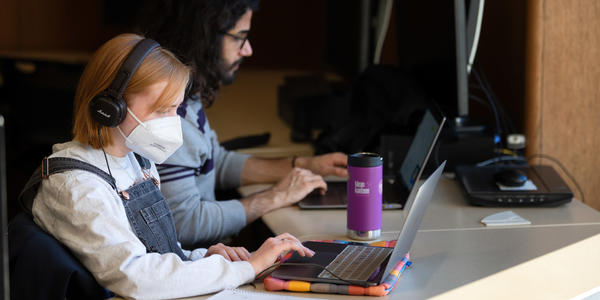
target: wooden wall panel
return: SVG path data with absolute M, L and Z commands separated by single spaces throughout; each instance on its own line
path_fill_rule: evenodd
M 526 99 L 527 103 L 527 118 L 528 154 L 541 153 L 555 157 L 563 163 L 583 188 L 587 204 L 600 210 L 600 158 L 598 154 L 600 147 L 600 75 L 600 1 L 592 0 L 575 0 L 571 1 L 551 0 L 534 0 L 529 3 L 528 20 L 528 54 Z M 581 197 L 573 184 L 564 176 L 577 197 Z M 542 162 L 548 164 L 554 164 L 548 161 Z
M 70 50 L 91 51 L 98 47 L 104 41 L 97 35 L 101 33 L 102 19 L 102 2 L 98 0 L 91 1 L 63 0 L 54 1 L 38 0 L 20 0 L 21 21 L 20 28 L 21 32 L 20 37 L 23 49 L 32 50 Z
M 2 0 L 0 8 L 0 49 L 7 50 L 14 50 L 18 48 L 18 44 L 17 40 L 18 34 L 18 0 Z
M 108 39 L 123 31 L 121 28 L 105 24 L 102 0 L 55 0 L 51 1 L 43 0 L 2 0 L 0 12 L 0 51 L 50 51 L 89 52 L 93 51 Z

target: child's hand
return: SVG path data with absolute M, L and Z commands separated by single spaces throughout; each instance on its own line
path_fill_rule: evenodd
M 274 264 L 281 255 L 290 251 L 296 251 L 302 256 L 312 257 L 315 253 L 315 252 L 303 246 L 298 239 L 288 233 L 284 233 L 274 238 L 268 238 L 257 251 L 253 253 L 251 258 L 248 260 L 252 265 L 255 271 L 255 274 L 258 274 L 269 267 Z
M 208 248 L 208 250 L 204 257 L 207 257 L 216 254 L 220 255 L 227 259 L 231 261 L 247 261 L 250 257 L 250 253 L 243 247 L 230 247 L 223 244 L 219 243 Z

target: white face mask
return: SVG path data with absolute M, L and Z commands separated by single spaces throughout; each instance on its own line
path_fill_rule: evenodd
M 131 133 L 129 136 L 125 136 L 119 126 L 117 128 L 126 141 L 126 146 L 136 153 L 153 161 L 158 164 L 162 163 L 178 149 L 183 143 L 181 123 L 179 116 L 164 117 L 142 122 L 127 108 L 128 112 L 139 124 Z

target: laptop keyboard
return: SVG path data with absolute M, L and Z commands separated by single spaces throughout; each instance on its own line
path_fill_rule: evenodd
M 379 267 L 392 251 L 392 248 L 378 247 L 369 247 L 353 245 L 348 245 L 326 268 L 341 278 L 348 280 L 366 281 L 371 275 L 377 267 Z M 325 270 L 324 269 L 318 276 L 319 278 L 330 279 L 338 279 Z
M 329 197 L 337 198 L 341 199 L 341 200 L 343 204 L 347 204 L 346 189 L 346 185 L 345 182 L 342 186 L 342 184 L 340 184 L 334 188 L 330 189 L 328 189 L 327 193 L 331 196 Z

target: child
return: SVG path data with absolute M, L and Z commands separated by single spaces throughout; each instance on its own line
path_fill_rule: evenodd
M 172 53 L 162 48 L 155 42 L 134 34 L 122 34 L 108 41 L 92 56 L 79 82 L 75 96 L 73 141 L 54 145 L 47 168 L 57 165 L 56 158 L 68 158 L 66 165 L 78 167 L 44 177 L 32 205 L 32 213 L 37 224 L 71 250 L 102 286 L 121 296 L 146 299 L 187 297 L 235 287 L 253 280 L 255 275 L 272 265 L 281 254 L 292 250 L 311 257 L 314 252 L 306 248 L 293 236 L 285 234 L 269 239 L 252 255 L 244 248 L 229 247 L 219 244 L 206 249 L 182 250 L 177 240 L 172 216 L 159 189 L 158 175 L 154 163 L 161 163 L 182 144 L 181 127 L 176 111 L 183 99 L 189 76 L 189 68 L 176 59 Z

